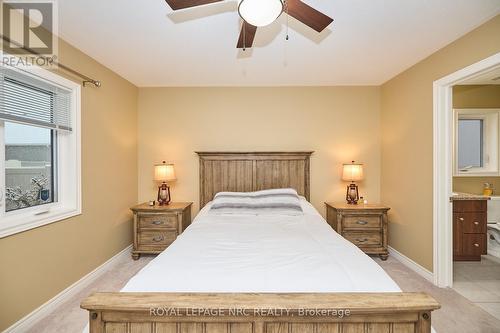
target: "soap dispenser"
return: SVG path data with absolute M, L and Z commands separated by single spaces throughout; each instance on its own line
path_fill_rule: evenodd
M 484 183 L 483 191 L 483 195 L 487 196 L 491 196 L 493 193 L 493 189 L 490 183 Z

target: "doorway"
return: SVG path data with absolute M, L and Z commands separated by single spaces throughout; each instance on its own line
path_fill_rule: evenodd
M 454 122 L 453 111 L 453 86 L 484 79 L 491 76 L 494 71 L 500 70 L 500 52 L 492 56 L 447 76 L 434 82 L 433 139 L 434 151 L 433 180 L 433 261 L 434 283 L 440 287 L 453 287 L 453 239 L 452 206 L 450 199 L 452 195 L 452 181 L 454 172 L 453 155 Z

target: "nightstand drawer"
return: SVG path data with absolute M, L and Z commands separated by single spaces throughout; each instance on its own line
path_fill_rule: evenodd
M 326 203 L 327 209 L 327 221 L 332 227 L 335 230 L 346 239 L 357 246 L 368 255 L 379 255 L 382 260 L 386 260 L 388 256 L 388 247 L 387 243 L 388 235 L 388 215 L 387 213 L 390 208 L 386 206 L 378 204 L 360 204 L 356 205 L 343 203 Z
M 378 232 L 346 232 L 342 233 L 344 237 L 354 244 L 360 247 L 371 246 L 382 246 L 382 240 L 380 231 Z
M 169 245 L 175 241 L 176 237 L 184 231 L 188 227 L 191 222 L 191 202 L 171 202 L 167 205 L 156 205 L 150 206 L 147 202 L 130 208 L 134 213 L 133 236 L 133 242 L 132 259 L 138 260 L 141 254 L 158 254 L 165 250 Z
M 381 225 L 381 216 L 352 216 L 346 215 L 343 219 L 343 229 L 365 229 L 369 228 L 380 229 Z
M 139 232 L 138 238 L 138 242 L 140 247 L 148 246 L 157 247 L 165 247 L 171 244 L 175 240 L 177 236 L 177 232 L 174 230 L 168 230 L 164 231 L 143 231 Z
M 170 215 L 164 214 L 140 214 L 138 217 L 139 227 L 140 229 L 155 228 L 173 228 L 177 229 L 178 220 L 177 219 L 177 215 L 173 214 L 168 214 Z

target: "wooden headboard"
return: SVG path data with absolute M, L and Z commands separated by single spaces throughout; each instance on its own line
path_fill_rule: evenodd
M 300 195 L 304 196 L 310 201 L 310 156 L 313 151 L 302 151 L 300 152 L 195 152 L 199 155 L 200 167 L 199 171 L 200 179 L 200 207 L 211 201 L 216 193 L 223 191 L 244 192 L 275 188 L 295 188 Z

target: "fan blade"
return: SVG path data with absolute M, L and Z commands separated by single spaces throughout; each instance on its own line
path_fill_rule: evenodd
M 257 28 L 256 26 L 251 25 L 245 21 L 243 21 L 242 29 L 241 29 L 238 42 L 237 44 L 237 48 L 250 48 L 252 47 Z M 245 44 L 244 42 L 245 39 Z
M 174 10 L 184 9 L 187 8 L 199 6 L 213 3 L 222 1 L 224 0 L 166 0 L 167 4 Z
M 333 19 L 304 3 L 300 0 L 287 0 L 288 11 L 289 15 L 290 15 L 318 32 L 323 31 L 329 24 L 333 22 Z

